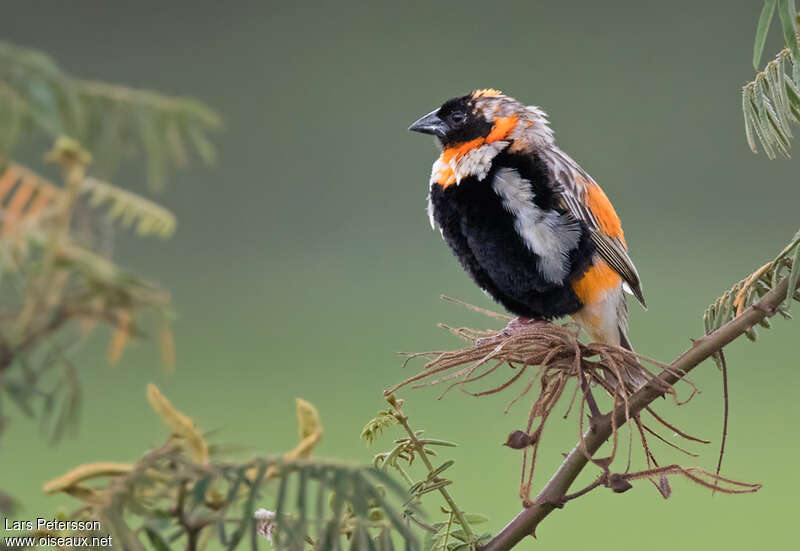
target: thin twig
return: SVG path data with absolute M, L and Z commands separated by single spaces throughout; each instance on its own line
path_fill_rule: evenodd
M 406 518 L 415 524 L 422 529 L 430 533 L 435 534 L 437 533 L 437 530 L 432 526 L 414 517 L 414 515 L 406 515 Z
M 395 416 L 398 422 L 404 429 L 408 435 L 410 440 L 414 445 L 421 459 L 430 473 L 435 470 L 426 453 L 424 447 L 408 423 L 408 418 L 402 411 L 397 401 L 390 395 L 387 400 L 394 410 Z M 451 512 L 455 515 L 463 529 L 466 536 L 470 542 L 474 542 L 478 540 L 474 535 L 462 512 L 458 507 L 446 487 L 442 486 L 438 488 L 438 490 L 449 506 Z
M 728 430 L 729 410 L 728 377 L 727 372 L 727 365 L 723 349 L 717 352 L 722 373 L 723 385 L 724 412 L 723 421 L 723 428 L 718 461 L 715 473 L 719 477 L 725 450 Z M 712 495 L 717 491 L 715 489 Z

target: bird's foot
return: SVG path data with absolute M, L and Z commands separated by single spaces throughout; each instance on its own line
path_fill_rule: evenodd
M 506 327 L 497 334 L 487 337 L 476 339 L 475 346 L 491 345 L 495 345 L 502 342 L 518 333 L 536 326 L 548 323 L 546 321 L 522 317 L 515 317 L 509 321 Z

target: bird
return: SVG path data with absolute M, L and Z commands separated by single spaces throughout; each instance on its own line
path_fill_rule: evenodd
M 547 114 L 537 106 L 528 106 L 495 89 L 482 89 L 450 99 L 412 124 L 408 130 L 435 136 L 441 151 L 431 170 L 427 210 L 431 226 L 436 226 L 466 272 L 489 295 L 515 317 L 502 334 L 507 335 L 523 329 L 526 325 L 571 316 L 594 341 L 633 350 L 628 334 L 628 312 L 624 293 L 630 293 L 646 308 L 640 277 L 628 251 L 620 220 L 605 192 L 580 165 L 556 145 Z

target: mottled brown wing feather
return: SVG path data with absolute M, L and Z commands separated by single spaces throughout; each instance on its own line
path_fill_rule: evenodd
M 592 240 L 595 244 L 600 255 L 623 279 L 636 299 L 646 308 L 639 275 L 627 251 L 619 220 L 610 202 L 596 183 L 571 158 L 561 151 L 558 151 L 554 173 L 556 181 L 556 190 L 561 200 L 561 206 L 571 213 L 575 218 L 584 222 L 590 230 Z
M 632 293 L 642 305 L 646 309 L 646 303 L 642 291 L 640 278 L 632 261 L 621 243 L 610 238 L 600 231 L 592 231 L 591 237 L 597 248 L 598 252 L 601 256 L 609 265 L 613 269 L 619 274 L 628 285 Z

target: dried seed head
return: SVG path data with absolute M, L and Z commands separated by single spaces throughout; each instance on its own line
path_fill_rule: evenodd
M 614 473 L 609 476 L 608 481 L 608 486 L 616 493 L 623 493 L 627 491 L 632 488 L 632 484 L 627 480 L 626 480 L 622 474 Z
M 254 512 L 254 517 L 256 521 L 256 525 L 257 533 L 267 539 L 268 541 L 272 541 L 272 533 L 276 526 L 276 514 L 277 513 L 261 508 Z
M 668 499 L 671 494 L 671 486 L 665 473 L 660 476 L 659 482 L 657 486 L 659 491 L 664 498 L 664 499 Z
M 507 439 L 504 445 L 517 450 L 526 448 L 527 447 L 534 443 L 532 438 L 528 434 L 523 431 L 519 430 L 515 430 L 509 434 Z

